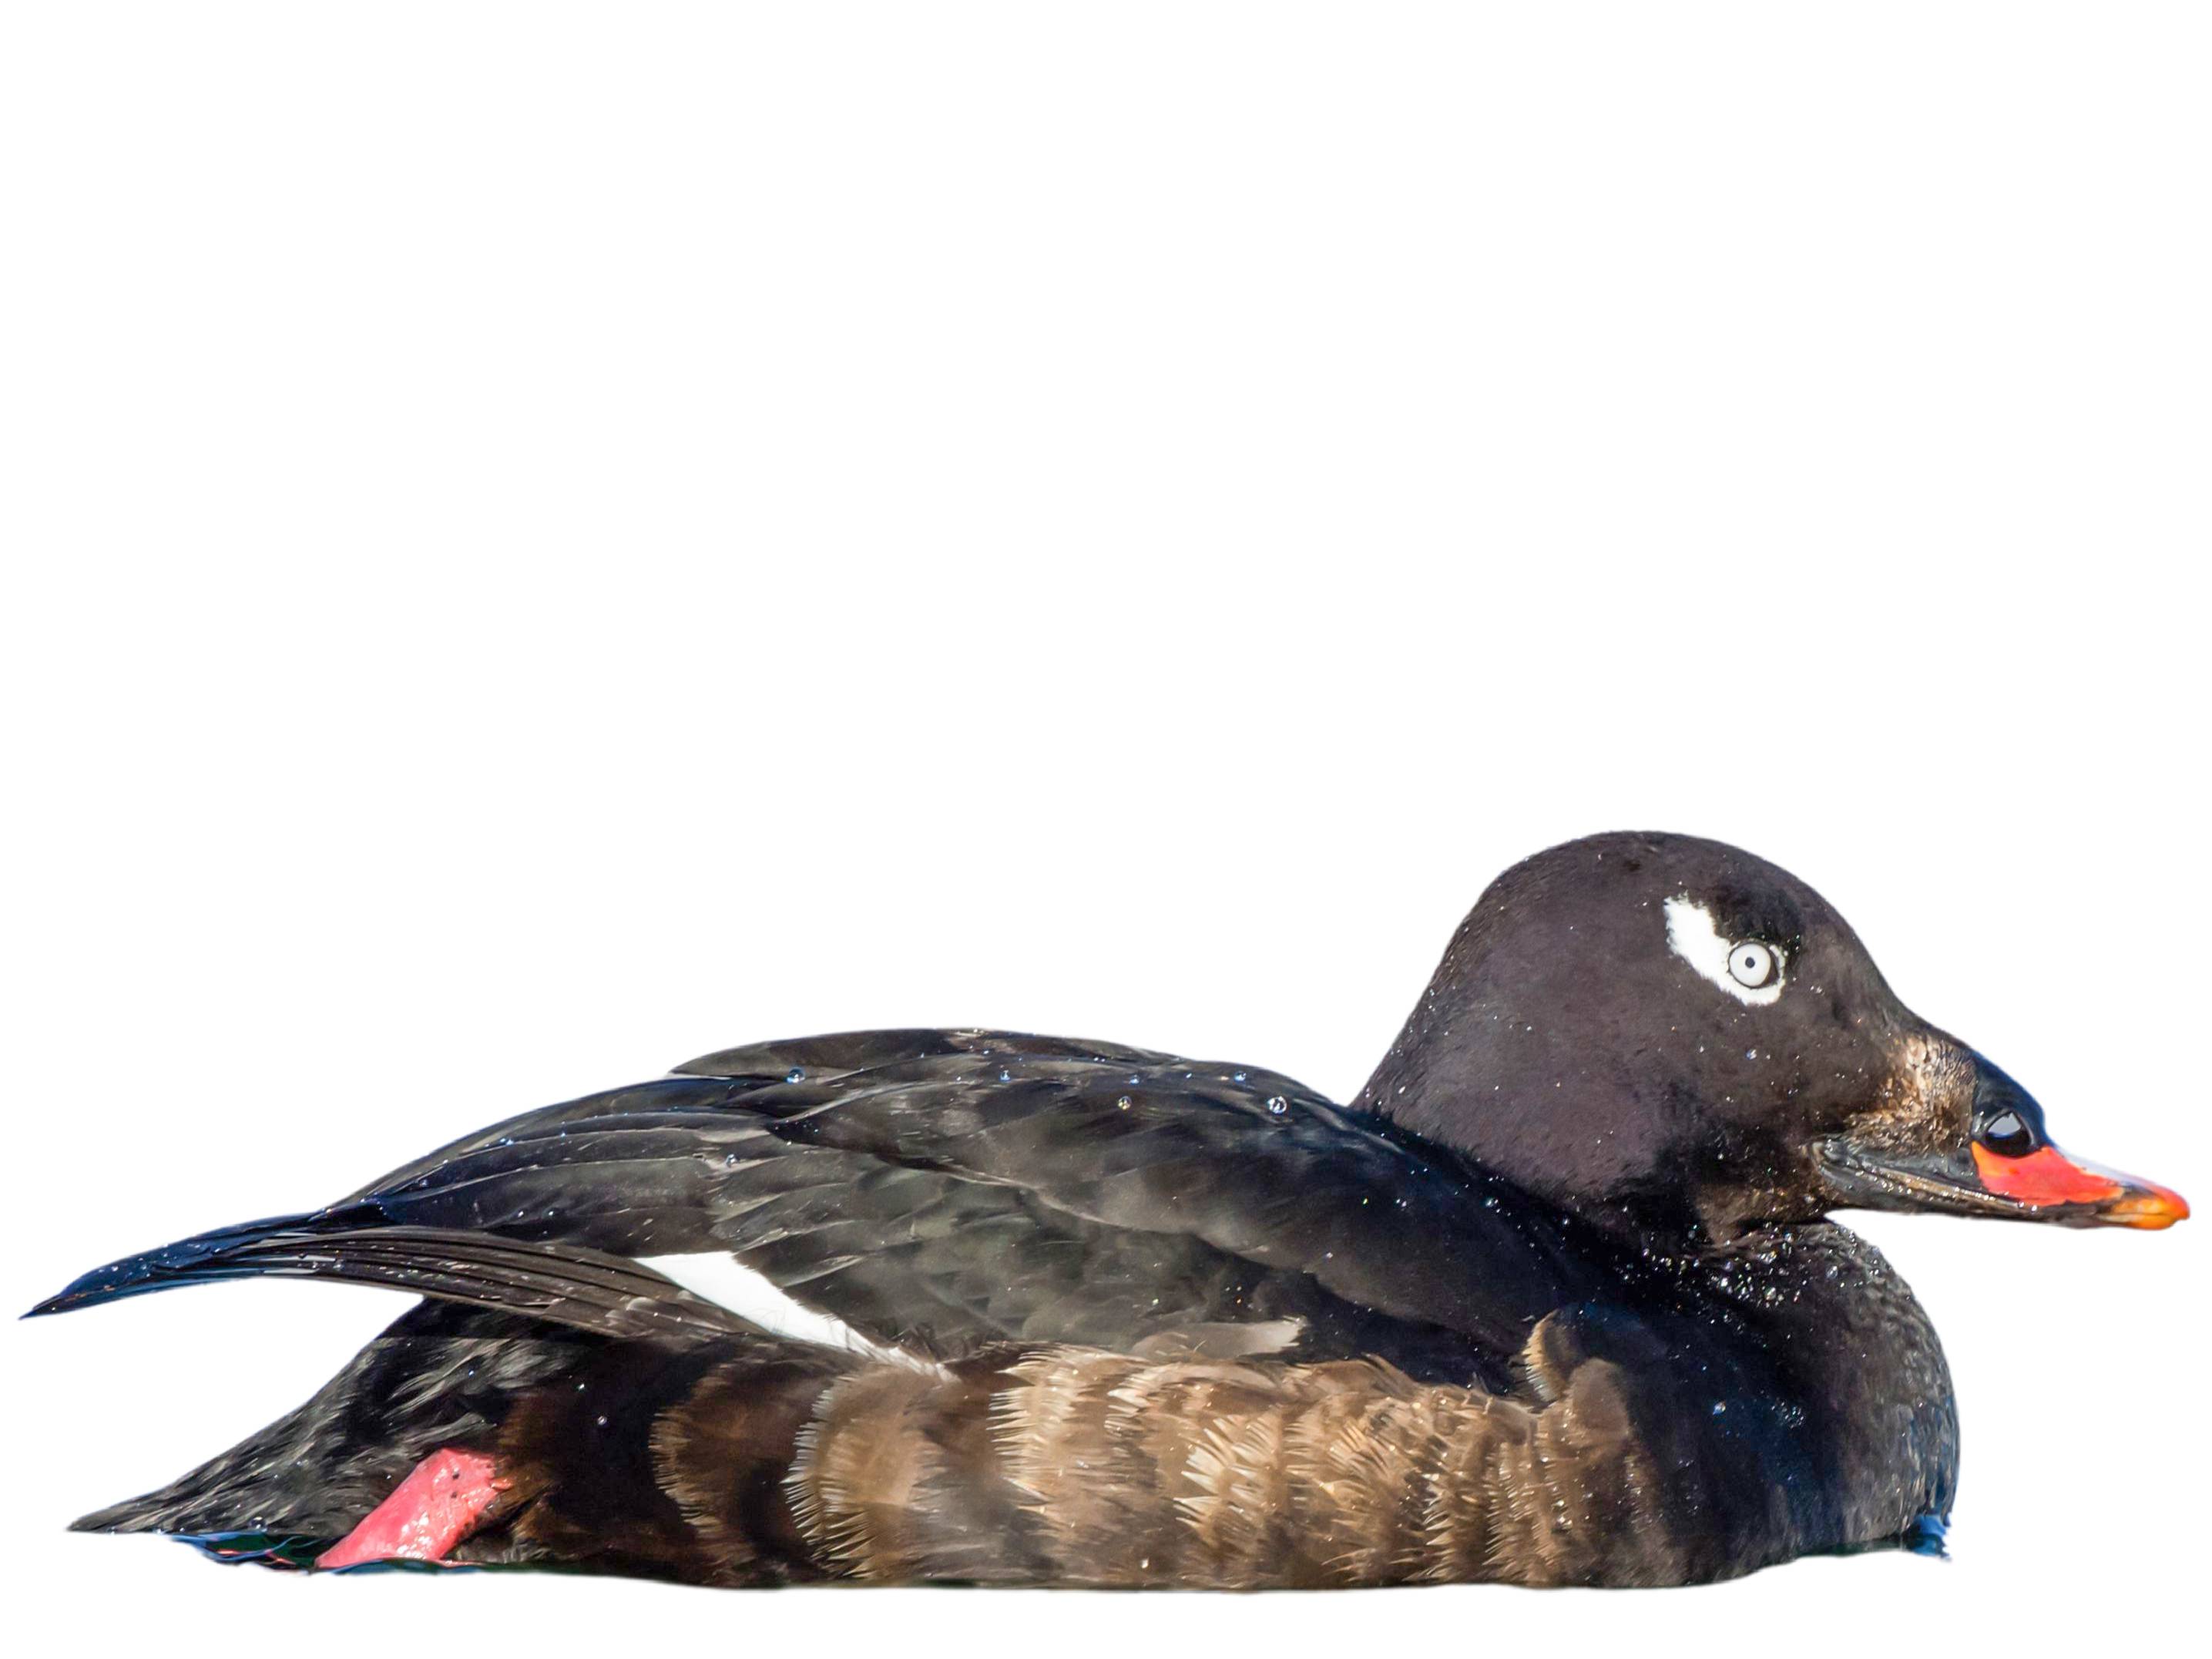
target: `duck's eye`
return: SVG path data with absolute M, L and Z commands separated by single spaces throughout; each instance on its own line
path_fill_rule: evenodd
M 1776 955 L 1771 947 L 1756 940 L 1739 941 L 1731 947 L 1729 960 L 1729 972 L 1737 983 L 1747 988 L 1757 989 L 1769 986 L 1776 977 L 1778 968 Z
M 1772 1005 L 1783 995 L 1786 964 L 1781 949 L 1753 937 L 1730 941 L 1730 933 L 1721 932 L 1710 908 L 1685 893 L 1664 901 L 1668 949 L 1705 981 L 1743 1005 L 1759 1006 Z
M 2004 1108 L 1993 1115 L 1978 1126 L 1976 1138 L 1993 1152 L 2007 1158 L 2024 1157 L 2034 1150 L 2037 1143 L 2034 1129 L 2017 1111 Z

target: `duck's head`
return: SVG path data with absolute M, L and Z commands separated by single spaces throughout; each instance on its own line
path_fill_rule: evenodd
M 1494 881 L 1459 929 L 1401 1038 L 1358 1099 L 1428 1138 L 1451 1145 L 1529 1189 L 1585 1213 L 1726 1232 L 1854 1206 L 2163 1229 L 2190 1212 L 2177 1193 L 2075 1158 L 2051 1142 L 2039 1103 L 1994 1064 L 1902 1006 L 1845 921 L 1811 888 L 1773 865 L 1720 843 L 1672 835 L 1621 833 L 1575 841 L 1528 860 Z

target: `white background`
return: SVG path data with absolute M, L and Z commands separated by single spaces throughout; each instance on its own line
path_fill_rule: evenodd
M 1359 1085 L 1481 884 L 1539 846 L 1606 827 L 1681 828 L 1741 842 L 1811 879 L 1851 917 L 1905 999 L 2019 1075 L 2072 1148 L 2204 1194 L 2209 322 L 2207 24 L 2194 6 L 1237 7 L 14 6 L 0 43 L 6 585 L 6 1299 L 20 1309 L 97 1261 L 214 1224 L 315 1204 L 461 1130 L 742 1040 L 880 1024 L 994 1022 L 1269 1064 L 1340 1096 Z M 88 1653 L 685 1650 L 1116 1651 L 1194 1641 L 1293 1653 L 1417 1642 L 1433 1650 L 1832 1651 L 1921 1643 L 2164 1644 L 2203 1596 L 2205 1224 L 2155 1237 L 1887 1217 L 1868 1224 L 1932 1309 L 1955 1365 L 1966 1438 L 1952 1560 L 1812 1560 L 1718 1589 L 1632 1597 L 1468 1589 L 1295 1598 L 713 1593 L 530 1576 L 307 1580 L 213 1568 L 173 1545 L 65 1535 L 71 1516 L 164 1479 L 294 1404 L 403 1304 L 378 1292 L 258 1282 L 5 1328 L 9 1617 Z

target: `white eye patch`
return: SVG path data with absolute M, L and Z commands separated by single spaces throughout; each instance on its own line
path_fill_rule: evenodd
M 1776 1001 L 1783 990 L 1784 959 L 1780 949 L 1757 939 L 1730 940 L 1717 932 L 1710 911 L 1685 895 L 1666 900 L 1664 904 L 1669 949 L 1705 979 L 1745 1004 L 1765 1006 Z

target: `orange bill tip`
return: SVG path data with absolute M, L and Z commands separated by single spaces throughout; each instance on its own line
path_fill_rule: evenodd
M 2145 1230 L 2161 1230 L 2189 1217 L 2191 1211 L 2188 1203 L 2178 1192 L 2148 1182 L 2136 1182 L 2119 1200 L 2102 1206 L 2104 1218 L 2118 1224 Z
M 2165 1228 L 2190 1216 L 2189 1205 L 2178 1193 L 2159 1185 L 2070 1158 L 2054 1146 L 2045 1146 L 2021 1157 L 2008 1158 L 1976 1143 L 1972 1149 L 1978 1175 L 1987 1191 L 2034 1207 L 2077 1205 L 2094 1206 L 2100 1219 L 2148 1231 Z

